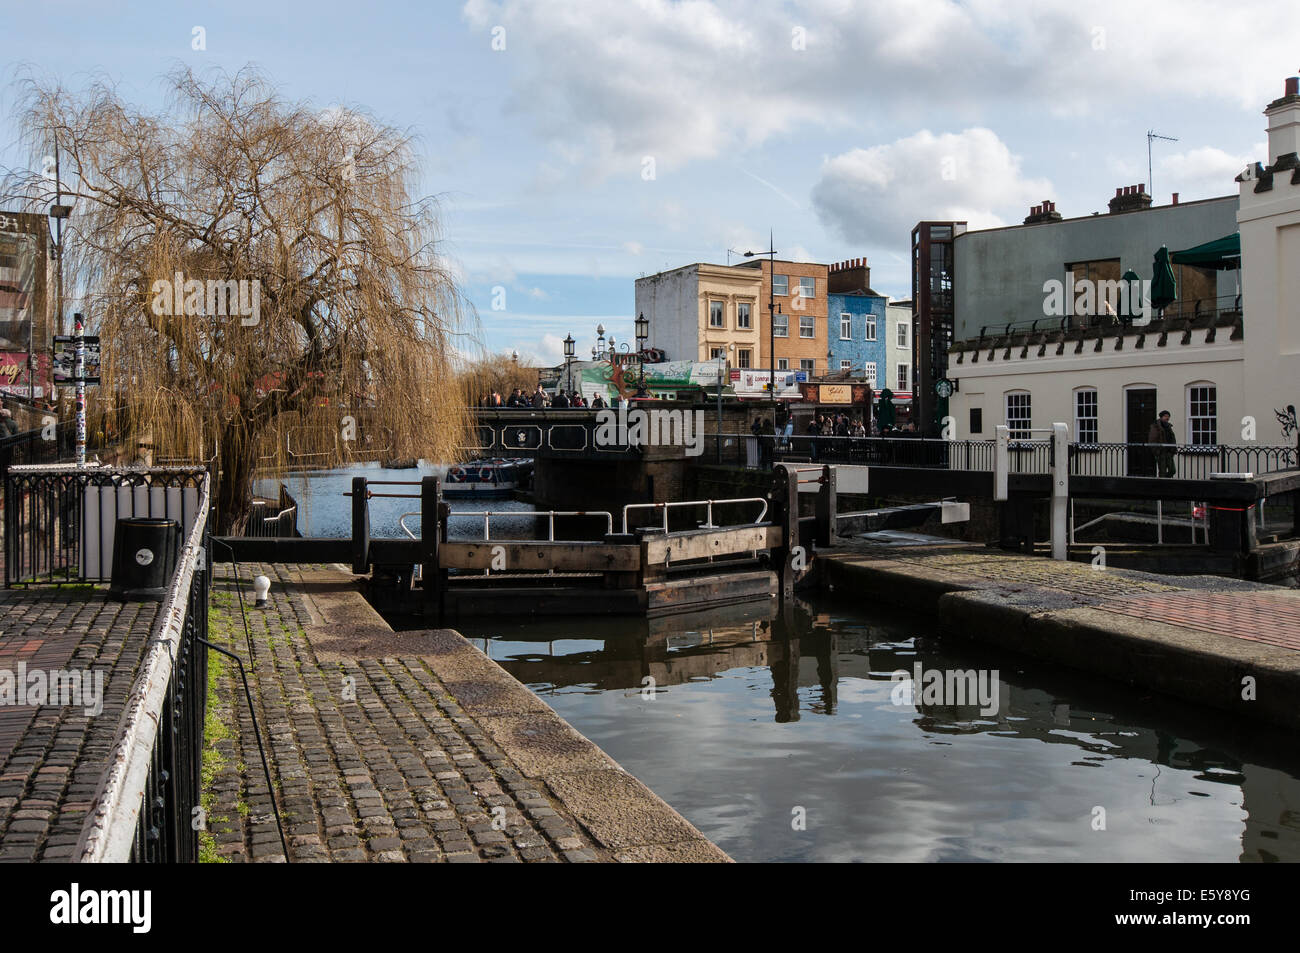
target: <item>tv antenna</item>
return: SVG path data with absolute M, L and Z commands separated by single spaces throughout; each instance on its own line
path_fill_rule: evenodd
M 1157 134 L 1152 130 L 1148 130 L 1146 134 L 1148 149 L 1148 183 L 1151 188 L 1151 194 L 1154 200 L 1155 191 L 1153 182 L 1152 163 L 1152 140 L 1157 139 L 1168 141 L 1180 141 L 1175 137 L 1171 137 Z

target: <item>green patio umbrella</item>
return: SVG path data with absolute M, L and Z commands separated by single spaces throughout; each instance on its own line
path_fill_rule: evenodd
M 1154 256 L 1154 269 L 1151 287 L 1151 307 L 1160 312 L 1177 298 L 1177 294 L 1175 279 L 1169 257 L 1169 252 L 1166 246 L 1161 246 Z
M 892 402 L 894 394 L 889 388 L 883 388 L 879 393 L 879 401 L 876 418 L 878 424 L 883 430 L 883 426 L 894 426 L 896 422 L 896 409 Z
M 1219 270 L 1232 270 L 1240 267 L 1241 248 L 1239 231 L 1230 235 L 1186 249 L 1171 253 L 1171 263 L 1188 265 Z

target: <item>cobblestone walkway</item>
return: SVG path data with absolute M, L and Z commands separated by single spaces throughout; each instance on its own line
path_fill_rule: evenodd
M 8 677 L 11 690 L 19 673 L 44 672 L 102 672 L 102 711 L 93 715 L 84 704 L 0 705 L 0 861 L 70 861 L 86 815 L 106 769 L 119 720 L 156 617 L 157 602 L 120 603 L 107 597 L 107 587 L 74 586 L 0 590 L 0 681 Z
M 452 862 L 589 861 L 609 859 L 608 852 L 596 847 L 571 816 L 518 768 L 418 656 L 320 660 L 307 635 L 312 619 L 292 567 L 240 567 L 246 594 L 252 573 L 265 572 L 274 580 L 269 607 L 248 610 L 254 667 L 250 680 L 293 861 L 448 861 Z M 284 861 L 237 668 L 228 659 L 217 681 L 213 710 L 228 735 L 214 745 L 222 763 L 212 774 L 209 827 L 218 857 L 230 861 Z M 247 659 L 248 653 L 231 566 L 216 568 L 213 593 L 213 640 Z

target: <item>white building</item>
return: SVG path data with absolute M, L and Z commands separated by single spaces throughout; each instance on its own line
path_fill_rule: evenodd
M 885 343 L 886 351 L 886 365 L 884 377 L 877 382 L 877 389 L 889 388 L 894 392 L 896 400 L 905 402 L 910 400 L 914 379 L 912 365 L 912 351 L 913 315 L 910 301 L 890 302 L 886 307 L 887 338 Z
M 1060 421 L 1071 423 L 1072 439 L 1084 443 L 1144 443 L 1156 413 L 1168 409 L 1180 445 L 1294 445 L 1294 437 L 1282 435 L 1275 412 L 1300 402 L 1300 174 L 1300 93 L 1291 77 L 1284 96 L 1269 105 L 1269 165 L 1244 172 L 1232 201 L 1239 206 L 1241 296 L 1221 294 L 1226 284 L 1236 290 L 1236 269 L 1200 274 L 1197 268 L 1186 281 L 1210 293 L 1194 300 L 1183 297 L 1146 326 L 1126 326 L 1112 318 L 1092 321 L 1042 319 L 1042 277 L 1025 270 L 1022 287 L 1007 290 L 1010 300 L 1038 301 L 1040 325 L 986 328 L 982 336 L 958 315 L 958 337 L 949 354 L 948 376 L 956 388 L 949 405 L 957 438 L 992 438 L 996 424 L 1006 423 L 1016 435 Z M 1224 207 L 1224 200 L 1208 200 L 1197 216 L 1214 224 Z M 1220 237 L 1201 231 L 1170 251 Z M 1117 223 L 1155 214 L 1153 210 L 1112 217 Z M 1145 224 L 1138 230 L 1143 241 L 1152 241 Z M 1016 268 L 1014 254 L 1000 268 Z M 1049 262 L 1064 271 L 1071 261 Z M 963 286 L 972 278 L 957 269 Z M 1025 232 L 1054 227 L 1048 223 Z

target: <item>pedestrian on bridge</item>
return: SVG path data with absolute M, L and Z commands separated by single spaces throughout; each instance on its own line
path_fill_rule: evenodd
M 1157 420 L 1152 424 L 1148 434 L 1148 444 L 1160 445 L 1154 449 L 1156 476 L 1166 478 L 1173 477 L 1176 473 L 1175 452 L 1172 448 L 1177 442 L 1176 435 L 1170 421 L 1171 417 L 1170 412 L 1166 410 L 1160 412 Z

